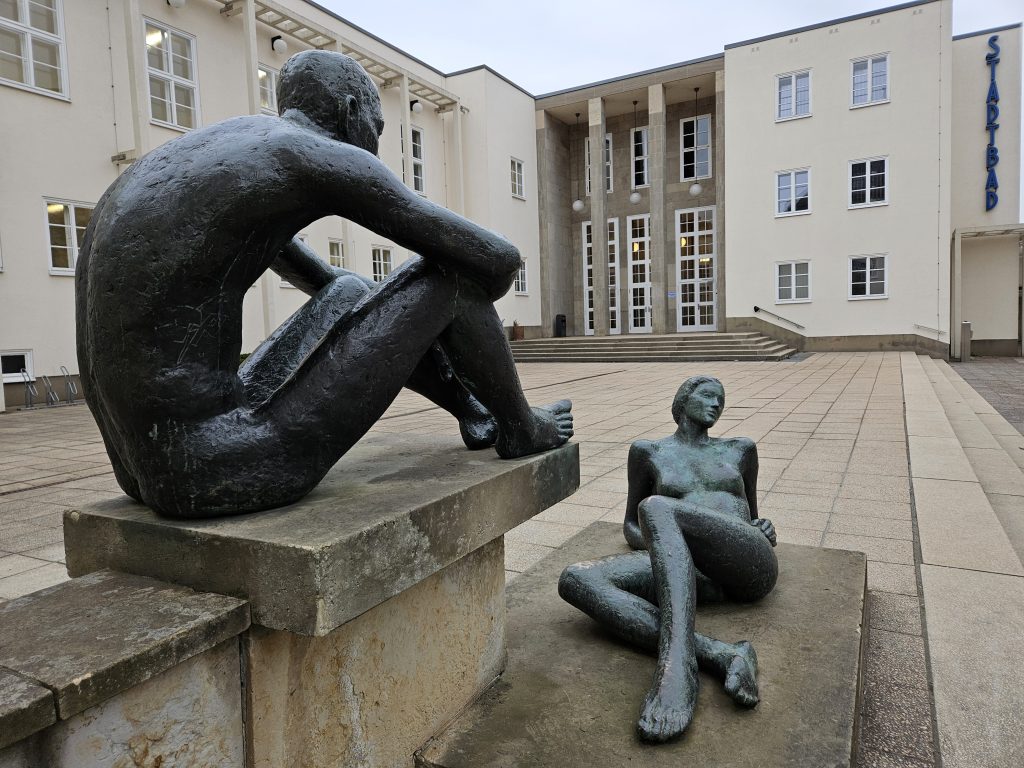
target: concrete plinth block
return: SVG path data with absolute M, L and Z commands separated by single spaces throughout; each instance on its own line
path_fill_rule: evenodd
M 126 498 L 67 510 L 64 521 L 68 570 L 73 576 L 104 568 L 151 576 L 206 591 L 246 598 L 251 604 L 253 624 L 319 637 L 425 579 L 572 493 L 579 485 L 578 445 L 574 444 L 523 459 L 503 461 L 492 451 L 467 451 L 458 438 L 376 434 L 365 437 L 331 471 L 314 491 L 294 506 L 236 517 L 191 521 L 169 520 Z
M 493 682 L 505 664 L 504 546 L 501 537 L 323 637 L 309 637 L 283 631 L 255 629 L 246 638 L 249 727 L 247 743 L 252 768 L 295 766 L 306 768 L 412 768 L 414 751 L 449 722 Z
M 779 544 L 780 579 L 774 592 L 760 604 L 701 607 L 697 620 L 698 630 L 728 641 L 750 640 L 759 654 L 761 703 L 753 710 L 737 709 L 714 680 L 704 675 L 694 723 L 679 742 L 653 746 L 640 743 L 635 732 L 640 705 L 653 677 L 654 659 L 612 639 L 596 623 L 557 597 L 557 579 L 564 565 L 626 550 L 619 524 L 595 523 L 513 582 L 507 591 L 509 660 L 506 673 L 443 734 L 430 742 L 416 755 L 419 768 L 597 768 L 635 765 L 647 768 L 690 766 L 773 766 L 850 766 L 855 745 L 865 606 L 866 561 L 862 553 Z
M 56 714 L 52 693 L 43 686 L 0 668 L 0 750 L 56 722 Z

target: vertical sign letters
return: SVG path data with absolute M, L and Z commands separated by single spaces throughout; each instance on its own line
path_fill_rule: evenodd
M 996 69 L 999 62 L 1000 47 L 998 43 L 998 35 L 992 35 L 987 42 L 991 52 L 986 54 L 985 60 L 990 72 L 990 81 L 986 101 L 986 130 L 988 134 L 988 143 L 985 156 L 985 163 L 987 175 L 985 189 L 985 208 L 987 212 L 995 208 L 998 202 L 998 181 L 996 170 L 999 160 L 999 153 L 995 141 L 995 134 L 999 127 L 998 123 L 999 113 L 999 95 L 996 77 Z

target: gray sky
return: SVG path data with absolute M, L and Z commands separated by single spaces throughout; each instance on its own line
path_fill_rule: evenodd
M 485 63 L 535 95 L 721 52 L 726 44 L 895 5 L 884 0 L 789 0 L 785 2 L 758 0 L 632 0 L 474 0 L 403 0 L 347 2 L 343 0 L 315 0 L 350 21 L 446 73 Z M 953 35 L 1019 22 L 1024 18 L 1023 0 L 955 0 L 953 7 Z

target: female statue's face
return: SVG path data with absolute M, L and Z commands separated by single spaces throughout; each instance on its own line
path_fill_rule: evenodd
M 683 414 L 695 423 L 708 428 L 716 423 L 724 409 L 725 396 L 723 387 L 719 384 L 712 382 L 705 382 L 698 386 L 687 399 Z

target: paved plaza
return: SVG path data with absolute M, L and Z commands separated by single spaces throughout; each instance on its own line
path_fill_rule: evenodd
M 1020 684 L 1013 670 L 994 673 L 963 652 L 981 626 L 993 654 L 1017 644 L 1024 629 L 1024 478 L 1024 441 L 999 403 L 986 401 L 945 363 L 907 353 L 819 353 L 788 362 L 661 364 L 521 364 L 519 372 L 531 403 L 541 404 L 563 397 L 572 397 L 581 459 L 580 491 L 507 534 L 506 569 L 513 579 L 595 520 L 621 522 L 626 498 L 626 457 L 632 440 L 663 437 L 675 429 L 669 410 L 674 391 L 686 377 L 702 372 L 719 376 L 726 388 L 727 408 L 712 434 L 750 437 L 758 441 L 760 515 L 774 520 L 781 542 L 864 551 L 868 557 L 869 628 L 859 761 L 860 766 L 935 766 L 940 742 L 944 766 L 999 766 L 1006 755 L 1024 756 Z M 61 510 L 119 494 L 96 429 L 84 405 L 0 415 L 0 601 L 64 581 Z M 403 393 L 374 430 L 393 433 L 458 434 L 452 418 L 413 393 Z M 986 707 L 985 699 L 972 700 L 973 675 L 986 677 L 984 687 L 1011 718 L 989 723 L 960 706 L 961 695 L 973 707 Z M 1021 397 L 1024 366 L 1011 360 L 1021 375 L 986 374 L 982 362 L 959 370 L 966 379 L 981 374 L 1001 382 L 987 388 L 1003 398 Z M 992 760 L 977 751 L 1001 739 Z

